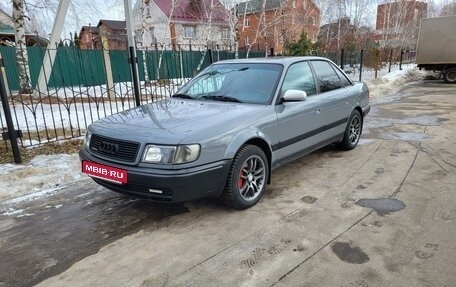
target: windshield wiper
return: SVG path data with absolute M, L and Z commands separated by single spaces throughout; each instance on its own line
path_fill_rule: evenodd
M 186 94 L 182 93 L 178 93 L 171 96 L 173 97 L 185 99 L 194 99 L 194 98 Z
M 235 102 L 240 103 L 242 102 L 238 99 L 234 97 L 219 95 L 205 95 L 207 96 L 203 96 L 199 99 L 206 99 L 218 101 L 229 102 Z

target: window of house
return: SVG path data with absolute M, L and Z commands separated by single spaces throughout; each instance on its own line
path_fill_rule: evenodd
M 155 31 L 154 27 L 150 27 L 149 29 L 149 33 L 152 43 L 156 43 Z
M 245 18 L 244 21 L 244 27 L 249 27 L 250 26 L 250 22 L 248 18 Z
M 250 45 L 250 41 L 248 35 L 245 39 L 245 44 L 246 46 Z
M 136 41 L 140 43 L 141 45 L 143 42 L 143 32 L 142 34 L 141 30 L 136 30 L 135 33 Z
M 147 16 L 151 16 L 151 9 L 148 5 L 145 9 L 145 15 Z
M 229 39 L 230 37 L 230 30 L 228 29 L 222 29 L 222 33 L 221 38 L 224 39 Z
M 191 38 L 196 38 L 196 27 L 194 26 L 183 26 L 183 38 L 188 38 L 193 39 Z

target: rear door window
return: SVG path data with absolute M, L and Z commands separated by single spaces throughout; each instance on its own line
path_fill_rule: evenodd
M 330 63 L 326 61 L 320 61 L 316 60 L 311 62 L 315 72 L 320 92 L 326 92 L 337 89 L 343 87 L 340 79 L 333 68 L 332 68 Z
M 341 86 L 344 87 L 351 85 L 352 85 L 351 83 L 345 75 L 345 74 L 340 71 L 336 66 L 335 68 L 333 64 L 332 66 L 336 72 L 339 77 L 341 82 Z

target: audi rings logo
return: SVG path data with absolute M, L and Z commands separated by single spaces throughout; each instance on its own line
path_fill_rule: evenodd
M 99 151 L 104 152 L 102 153 L 113 154 L 111 155 L 117 154 L 119 147 L 119 145 L 117 144 L 112 143 L 104 141 L 102 141 L 99 148 Z

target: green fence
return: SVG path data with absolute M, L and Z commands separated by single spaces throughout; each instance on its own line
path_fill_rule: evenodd
M 60 47 L 55 51 L 56 55 L 51 75 L 44 75 L 48 81 L 48 88 L 57 88 L 75 86 L 92 86 L 106 84 L 106 72 L 107 62 L 104 58 L 109 57 L 113 79 L 114 83 L 131 82 L 128 51 L 124 50 L 117 50 L 107 51 L 107 57 L 102 50 L 82 50 L 75 47 Z M 168 50 L 160 51 L 137 51 L 140 81 L 149 80 L 183 78 L 190 78 L 210 64 L 210 58 L 208 50 L 204 51 L 172 51 Z M 11 90 L 19 90 L 19 73 L 16 58 L 16 51 L 14 47 L 0 46 L 0 51 L 3 55 L 8 83 Z M 35 86 L 45 58 L 45 53 L 51 53 L 42 47 L 27 47 L 31 85 Z M 212 60 L 215 61 L 234 58 L 234 52 L 226 51 L 212 51 Z M 264 57 L 264 52 L 251 52 L 248 57 Z M 239 52 L 239 58 L 246 58 L 246 52 Z

